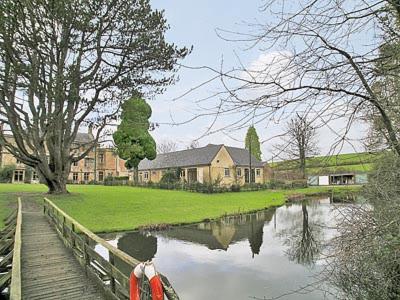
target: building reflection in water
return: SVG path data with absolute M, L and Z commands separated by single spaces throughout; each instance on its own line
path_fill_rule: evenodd
M 174 227 L 168 230 L 164 231 L 150 233 L 132 232 L 124 234 L 118 241 L 118 248 L 140 261 L 145 261 L 153 259 L 157 252 L 157 237 L 161 237 L 169 239 L 174 239 L 193 243 L 203 245 L 212 250 L 228 250 L 230 245 L 240 241 L 248 240 L 252 257 L 259 254 L 263 241 L 263 232 L 264 224 L 271 221 L 275 212 L 275 208 L 270 209 L 253 213 L 223 217 L 215 221 L 205 222 L 193 225 Z M 129 274 L 129 267 L 121 261 L 116 260 L 116 266 L 122 270 L 125 274 Z

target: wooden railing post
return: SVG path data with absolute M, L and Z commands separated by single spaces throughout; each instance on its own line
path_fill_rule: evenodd
M 20 300 L 22 292 L 21 285 L 21 246 L 22 240 L 21 242 L 22 218 L 22 207 L 21 200 L 22 199 L 18 198 L 18 204 L 17 221 L 14 240 L 14 245 L 11 276 L 10 300 Z
M 66 220 L 65 216 L 63 216 L 62 229 L 62 233 L 64 238 L 66 238 L 66 232 L 65 228 L 66 224 L 65 226 Z
M 73 222 L 71 225 L 71 229 L 72 233 L 71 236 L 71 240 L 72 248 L 75 249 L 76 247 L 76 242 L 74 233 L 76 233 L 75 229 L 75 225 Z
M 111 290 L 115 295 L 115 279 L 113 275 L 113 270 L 111 267 L 110 278 L 110 284 Z M 109 251 L 109 261 L 111 265 L 111 266 L 115 266 L 114 255 L 113 253 Z

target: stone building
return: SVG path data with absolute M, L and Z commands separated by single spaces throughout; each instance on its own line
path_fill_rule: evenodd
M 210 144 L 204 147 L 173 152 L 162 154 L 158 154 L 156 158 L 151 161 L 146 159 L 140 162 L 139 167 L 139 182 L 159 182 L 166 171 L 170 169 L 181 169 L 181 178 L 187 182 L 191 182 L 210 183 L 219 182 L 219 184 L 228 186 L 233 184 L 260 183 L 264 183 L 264 165 L 245 149 L 220 145 Z
M 71 171 L 67 180 L 72 183 L 87 183 L 91 181 L 103 181 L 108 176 L 129 176 L 129 173 L 125 166 L 125 161 L 117 156 L 113 148 L 108 148 L 98 145 L 93 148 L 85 158 L 75 163 L 71 167 Z M 12 179 L 12 183 L 17 183 L 30 182 L 35 183 L 40 182 L 36 171 L 21 162 L 3 147 L 0 144 L 0 167 L 11 165 L 15 166 L 15 170 Z M 78 133 L 74 143 L 83 148 L 87 145 L 90 144 L 94 137 L 90 130 L 86 133 Z M 13 135 L 5 135 L 5 138 L 12 142 L 13 140 Z

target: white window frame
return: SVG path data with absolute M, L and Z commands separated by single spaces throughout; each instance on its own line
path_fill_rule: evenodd
M 230 177 L 230 168 L 224 168 L 224 177 Z
M 84 172 L 83 177 L 83 178 L 85 182 L 88 181 L 89 181 L 90 175 L 90 173 L 88 172 Z M 87 179 L 86 177 L 87 174 Z
M 144 172 L 144 178 L 145 180 L 149 179 L 149 173 L 148 172 Z
M 91 166 L 91 159 L 89 158 L 85 158 L 84 161 L 84 167 L 86 167 L 87 168 Z
M 79 174 L 77 172 L 73 172 L 73 177 L 72 175 L 73 182 L 78 182 L 79 180 Z M 76 179 L 75 177 L 76 174 Z
M 256 177 L 260 177 L 261 175 L 261 170 L 262 169 L 258 168 L 256 170 Z
M 13 176 L 14 183 L 15 182 L 24 182 L 24 170 L 15 170 Z M 17 176 L 17 181 L 16 179 Z
M 238 177 L 242 177 L 242 169 L 241 168 L 237 168 L 236 171 L 236 173 Z

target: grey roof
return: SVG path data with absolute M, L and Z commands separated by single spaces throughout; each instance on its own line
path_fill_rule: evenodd
M 89 133 L 78 132 L 74 141 L 75 143 L 80 144 L 86 144 L 92 142 L 94 139 L 93 135 Z
M 78 132 L 74 141 L 77 144 L 87 144 L 93 141 L 94 139 L 94 138 L 93 134 L 90 133 Z M 15 139 L 14 138 L 12 134 L 4 134 L 4 137 L 9 138 Z
M 181 167 L 193 166 L 200 165 L 206 165 L 210 164 L 214 157 L 216 156 L 222 145 L 211 145 L 211 144 L 204 147 L 173 152 L 162 154 L 157 154 L 157 157 L 151 161 L 147 159 L 142 160 L 138 166 L 139 170 L 152 169 L 172 168 Z
M 236 166 L 249 166 L 250 162 L 250 160 L 249 151 L 246 149 L 233 147 L 225 146 L 225 147 L 232 158 Z M 252 155 L 251 156 L 251 165 L 255 167 L 263 167 L 263 163 L 256 158 Z
M 179 151 L 162 154 L 158 154 L 156 158 L 152 161 L 145 159 L 141 161 L 138 168 L 140 170 L 171 168 L 205 165 L 209 165 L 217 154 L 223 145 L 218 145 L 210 144 L 204 147 Z M 229 147 L 225 147 L 231 156 L 235 164 L 239 166 L 244 166 L 248 165 L 249 159 L 249 154 L 248 150 L 239 148 Z M 252 156 L 252 166 L 257 167 L 263 167 L 262 163 Z

